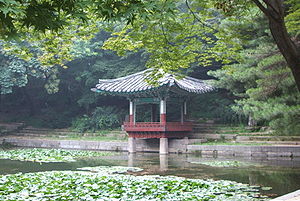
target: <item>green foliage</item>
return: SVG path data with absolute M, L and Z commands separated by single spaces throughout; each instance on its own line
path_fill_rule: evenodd
M 5 200 L 21 200 L 32 199 L 45 200 L 49 199 L 54 200 L 74 200 L 78 199 L 83 200 L 118 200 L 122 201 L 129 200 L 171 200 L 175 201 L 184 200 L 190 201 L 195 200 L 207 201 L 212 199 L 226 201 L 232 201 L 237 200 L 250 201 L 269 200 L 265 198 L 254 198 L 258 190 L 247 185 L 231 181 L 221 181 L 193 179 L 187 179 L 179 177 L 153 176 L 138 176 L 119 174 L 111 174 L 111 169 L 124 171 L 124 168 L 111 168 L 113 167 L 99 168 L 96 167 L 97 173 L 82 171 L 57 171 L 7 175 L 0 176 L 0 196 Z
M 96 55 L 87 55 L 68 64 L 71 68 L 66 70 L 66 75 L 62 79 L 63 84 L 68 86 L 73 85 L 78 86 L 79 91 L 72 90 L 73 96 L 76 96 L 78 105 L 81 107 L 85 108 L 87 112 L 90 112 L 89 108 L 92 104 L 94 108 L 96 102 L 109 106 L 114 105 L 120 105 L 121 98 L 117 97 L 108 97 L 100 96 L 94 93 L 91 93 L 90 88 L 94 87 L 97 82 L 98 84 L 98 79 L 107 79 L 116 78 L 138 72 L 144 70 L 145 60 L 145 56 L 140 52 L 128 54 L 124 57 L 120 57 L 110 51 L 100 50 L 96 48 L 94 44 L 103 44 L 107 37 L 109 37 L 109 33 L 102 31 L 100 31 L 93 40 L 90 47 L 92 52 L 96 52 Z M 70 80 L 70 76 L 73 77 L 74 80 Z
M 11 37 L 16 34 L 25 33 L 22 29 L 23 27 L 30 28 L 43 32 L 50 30 L 57 31 L 67 24 L 68 19 L 77 17 L 78 18 L 84 19 L 85 13 L 81 9 L 83 5 L 83 1 L 70 1 L 72 0 L 60 1 L 55 0 L 47 1 L 42 0 L 40 1 L 23 1 L 8 0 L 0 2 L 0 10 L 1 26 L 0 37 Z
M 33 73 L 33 70 L 38 71 L 36 70 L 42 71 L 43 75 L 47 82 L 45 85 L 46 90 L 50 93 L 57 93 L 60 80 L 58 79 L 59 67 L 67 68 L 66 63 L 76 58 L 80 58 L 84 56 L 90 56 L 96 54 L 92 49 L 99 44 L 95 43 L 91 44 L 90 40 L 98 30 L 98 25 L 94 24 L 79 28 L 80 24 L 79 22 L 70 21 L 67 29 L 55 33 L 53 32 L 49 32 L 41 33 L 28 30 L 28 33 L 20 38 L 7 41 L 1 41 L 1 46 L 2 50 L 7 57 L 12 57 L 14 62 L 18 62 L 17 65 L 20 70 L 25 67 L 28 68 L 28 73 L 37 74 L 37 72 Z M 22 86 L 26 85 L 25 79 L 23 79 Z M 22 72 L 26 75 L 24 69 Z M 78 34 L 74 34 L 75 31 Z
M 300 110 L 299 93 L 296 88 L 294 80 L 289 69 L 286 65 L 282 56 L 277 53 L 273 48 L 266 46 L 268 47 L 263 47 L 263 52 L 257 54 L 263 54 L 268 56 L 261 56 L 261 59 L 254 65 L 257 69 L 256 73 L 253 74 L 257 76 L 255 86 L 250 88 L 246 88 L 246 98 L 237 101 L 238 107 L 235 107 L 236 111 L 242 109 L 245 114 L 251 115 L 256 121 L 266 120 L 272 128 L 278 131 L 279 134 L 299 134 L 300 126 L 299 128 L 300 118 L 299 114 Z M 259 51 L 261 46 L 256 49 Z M 249 59 L 255 59 L 250 57 Z
M 43 116 L 40 115 L 34 118 L 34 117 L 29 118 L 26 122 L 28 124 L 36 127 L 47 128 L 65 128 L 70 126 L 70 121 L 71 115 L 67 112 L 69 111 L 64 112 L 60 112 L 62 113 L 52 110 L 48 110 L 47 109 L 46 114 L 42 115 Z
M 101 30 L 93 40 L 87 44 L 79 40 L 72 50 L 78 58 L 67 64 L 68 69 L 53 67 L 47 68 L 43 75 L 45 75 L 47 79 L 36 79 L 32 76 L 27 76 L 29 83 L 20 89 L 15 89 L 15 93 L 9 94 L 2 96 L 1 107 L 6 111 L 14 112 L 11 115 L 5 114 L 5 118 L 14 121 L 23 121 L 30 125 L 37 127 L 58 128 L 69 127 L 75 118 L 84 114 L 91 114 L 95 107 L 99 105 L 103 107 L 116 106 L 120 111 L 127 110 L 128 104 L 124 98 L 107 96 L 101 96 L 89 90 L 96 85 L 99 79 L 114 78 L 143 70 L 144 66 L 145 57 L 141 52 L 129 54 L 125 57 L 120 57 L 114 54 L 110 51 L 105 51 L 98 48 L 110 34 Z M 121 114 L 122 118 L 118 121 L 122 122 L 125 115 Z M 43 85 L 47 88 L 48 94 L 44 90 Z M 14 111 L 20 111 L 16 115 Z
M 44 72 L 43 70 L 37 61 L 33 59 L 29 61 L 25 61 L 18 58 L 14 56 L 0 55 L 0 92 L 1 94 L 5 94 L 12 93 L 13 87 L 25 87 L 28 82 L 28 76 L 32 76 L 35 77 L 40 78 L 44 76 Z
M 122 117 L 121 119 L 122 112 L 118 111 L 115 107 L 97 107 L 89 118 L 86 114 L 82 117 L 78 118 L 74 121 L 72 123 L 72 127 L 77 130 L 81 132 L 83 132 L 89 130 L 96 131 L 94 130 L 108 129 L 112 129 L 120 126 Z
M 216 119 L 218 123 L 236 124 L 244 124 L 246 121 L 246 117 L 242 114 L 240 114 L 234 111 L 231 107 L 234 103 L 233 97 L 230 97 L 230 94 L 221 90 L 213 93 L 203 94 L 200 96 L 195 97 L 191 102 L 193 103 L 189 105 L 189 111 L 191 115 L 192 118 L 199 119 L 199 118 Z
M 300 118 L 299 114 L 300 110 L 299 93 L 297 90 L 295 82 L 289 69 L 284 59 L 268 36 L 269 32 L 265 31 L 266 32 L 256 32 L 256 39 L 246 41 L 246 48 L 240 52 L 241 58 L 243 58 L 243 62 L 225 66 L 223 69 L 210 73 L 219 79 L 216 83 L 217 86 L 230 90 L 234 95 L 238 97 L 236 101 L 236 105 L 232 107 L 235 111 L 251 117 L 257 121 L 268 123 L 273 129 L 277 130 L 279 134 L 287 134 L 298 135 L 300 128 L 299 126 Z M 254 35 L 251 32 L 247 34 Z M 258 21 L 256 24 L 260 24 Z
M 227 63 L 236 58 L 234 52 L 240 48 L 239 41 L 232 40 L 225 30 L 219 28 L 217 32 L 215 28 L 220 26 L 219 22 L 220 18 L 215 11 L 214 16 L 211 12 L 205 13 L 197 7 L 197 4 L 185 4 L 181 1 L 177 2 L 161 2 L 157 3 L 155 13 L 150 16 L 146 19 L 142 17 L 136 19 L 129 25 L 124 26 L 121 31 L 117 30 L 103 45 L 104 49 L 116 50 L 119 55 L 124 55 L 129 51 L 136 51 L 142 48 L 149 56 L 146 66 L 154 69 L 153 76 L 158 79 L 162 73 L 181 70 L 190 67 L 191 64 L 198 63 L 196 64 L 207 66 L 212 64 L 213 59 Z M 167 11 L 171 6 L 173 9 L 173 14 Z
M 33 149 L 26 149 L 4 150 L 0 150 L 0 158 L 3 159 L 19 160 L 24 161 L 45 162 L 69 162 L 76 161 L 76 159 L 81 158 L 96 157 L 110 155 L 113 153 L 108 152 L 104 152 L 82 151 L 73 150 L 51 149 L 43 149 L 35 148 Z
M 114 50 L 123 55 L 129 51 L 140 49 L 144 49 L 149 55 L 147 66 L 155 69 L 154 75 L 160 76 L 158 69 L 162 68 L 166 72 L 186 68 L 195 62 L 204 65 L 210 65 L 214 59 L 227 63 L 241 59 L 237 53 L 241 48 L 241 42 L 229 28 L 223 26 L 223 21 L 235 22 L 247 19 L 251 22 L 259 10 L 255 2 L 249 0 L 245 1 L 240 0 L 230 1 L 226 0 L 186 1 L 179 0 L 175 1 L 151 0 L 145 1 L 125 0 L 127 1 L 111 0 L 94 1 L 88 0 L 66 1 L 49 0 L 33 1 L 19 1 L 12 0 L 1 2 L 0 7 L 1 26 L 0 35 L 6 37 L 18 32 L 22 41 L 29 37 L 30 49 L 22 44 L 20 48 L 12 43 L 5 46 L 18 56 L 29 57 L 35 56 L 43 66 L 63 65 L 75 57 L 70 53 L 73 45 L 81 39 L 83 45 L 99 30 L 99 26 L 106 27 L 108 22 L 118 21 L 120 26 L 116 28 L 113 36 L 104 44 L 104 48 Z M 291 33 L 297 33 L 299 22 L 299 0 L 284 1 L 287 15 L 285 21 Z M 39 50 L 33 53 L 31 48 Z M 82 48 L 88 52 L 90 48 Z M 262 3 L 262 7 L 267 6 Z
M 289 32 L 293 35 L 299 38 L 300 32 L 299 28 L 300 26 L 300 1 L 298 0 L 289 0 L 285 2 L 287 4 L 289 9 L 288 13 L 285 17 L 286 26 L 287 26 Z
M 90 118 L 86 115 L 85 115 L 81 117 L 78 117 L 74 120 L 72 122 L 72 128 L 80 132 L 83 132 L 89 130 L 91 127 L 91 122 Z

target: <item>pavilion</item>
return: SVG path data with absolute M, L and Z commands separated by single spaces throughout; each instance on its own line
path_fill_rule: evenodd
M 193 127 L 192 122 L 184 121 L 187 114 L 187 101 L 190 96 L 194 94 L 201 94 L 207 92 L 212 91 L 213 87 L 205 82 L 205 81 L 186 76 L 175 75 L 166 73 L 153 84 L 148 83 L 152 78 L 151 73 L 153 73 L 152 69 L 147 69 L 147 70 L 123 77 L 115 79 L 99 79 L 99 83 L 93 88 L 90 90 L 100 93 L 110 95 L 127 97 L 129 101 L 129 121 L 123 123 L 123 128 L 128 134 L 128 150 L 130 154 L 136 152 L 136 138 L 160 138 L 160 154 L 168 154 L 168 138 L 179 138 L 186 137 L 188 133 L 192 131 Z M 166 107 L 168 101 L 175 101 L 181 104 L 181 119 L 177 122 L 167 122 L 167 114 Z M 136 106 L 142 104 L 152 104 L 151 122 L 136 122 Z M 160 118 L 157 122 L 155 116 L 156 109 L 156 105 L 160 105 Z

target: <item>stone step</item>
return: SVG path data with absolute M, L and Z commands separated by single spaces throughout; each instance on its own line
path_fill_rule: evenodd
M 21 123 L 15 122 L 17 123 L 0 123 L 0 126 L 6 127 L 7 126 L 23 126 L 24 124 L 25 123 Z
M 0 127 L 4 130 L 3 131 L 7 132 L 11 132 L 12 131 L 17 130 L 25 125 L 23 124 L 25 123 L 0 123 Z
M 25 128 L 20 131 L 22 133 L 29 133 L 46 134 L 50 133 L 53 134 L 77 134 L 81 132 L 71 131 L 73 130 L 61 129 L 62 130 L 58 129 L 37 129 L 29 128 Z M 125 132 L 125 131 L 112 130 L 114 131 L 107 131 L 107 133 L 117 133 L 115 134 Z M 85 132 L 83 133 L 91 134 L 95 134 L 96 132 L 95 133 L 91 132 Z
M 262 135 L 258 135 L 256 132 L 254 136 L 249 133 L 249 135 L 239 134 L 230 134 L 202 133 L 192 133 L 188 136 L 191 138 L 200 139 L 210 139 L 221 140 L 219 139 L 234 140 L 239 142 L 248 141 L 300 141 L 300 136 L 278 136 Z M 266 134 L 264 133 L 259 133 L 262 134 Z
M 58 129 L 44 128 L 40 128 L 29 126 L 26 127 L 22 129 L 24 130 L 28 130 L 43 131 L 51 131 L 56 130 L 65 131 L 69 131 L 69 129 Z
M 255 132 L 241 133 L 237 134 L 240 136 L 272 136 L 272 132 L 270 131 L 268 132 Z
M 16 136 L 33 137 L 43 137 L 41 138 L 48 137 L 56 137 L 61 138 L 71 136 L 80 136 L 84 137 L 87 136 L 91 137 L 96 136 L 94 137 L 98 136 L 115 137 L 124 137 L 128 135 L 125 133 L 116 133 L 98 134 L 94 134 L 96 133 L 90 134 L 85 134 L 87 133 L 80 134 L 82 133 L 70 134 L 70 133 L 63 135 L 65 134 L 57 134 L 49 133 L 45 134 L 41 133 L 24 133 L 20 132 L 14 135 Z
M 190 139 L 189 137 L 188 141 L 189 139 L 188 144 L 192 145 L 196 143 L 203 143 L 208 141 L 205 139 Z
M 238 130 L 223 130 L 207 129 L 204 130 L 200 129 L 193 129 L 193 132 L 198 133 L 203 133 L 210 134 L 208 133 L 221 134 L 241 134 L 245 133 L 245 132 Z
M 33 131 L 27 130 L 21 130 L 17 132 L 16 131 L 16 135 L 24 135 L 28 133 L 29 134 L 35 134 L 40 135 L 38 134 L 49 135 L 65 135 L 70 134 L 70 135 L 74 134 L 78 134 L 78 132 L 74 132 L 70 131 L 68 132 L 52 131 L 54 130 L 50 131 L 52 130 L 46 131 L 41 131 L 31 130 Z
M 258 144 L 267 144 L 282 145 L 300 145 L 300 141 L 242 141 L 242 143 L 249 144 L 257 143 Z
M 246 129 L 238 128 L 234 128 L 230 127 L 232 128 L 224 127 L 205 127 L 197 126 L 193 126 L 194 129 L 205 130 L 222 130 L 224 131 L 233 130 L 237 131 L 244 130 Z
M 300 141 L 300 136 L 237 136 L 236 141 Z
M 219 124 L 209 123 L 194 123 L 192 124 L 196 127 L 210 128 L 214 127 L 215 128 L 228 127 L 228 124 L 227 126 L 223 124 Z
M 211 134 L 216 135 L 214 134 L 223 135 L 231 135 L 246 136 L 274 136 L 270 134 L 273 134 L 269 132 L 255 132 L 243 133 L 245 132 L 240 133 L 232 132 L 234 133 L 227 132 L 229 133 L 221 133 L 213 131 L 211 132 L 205 132 L 197 131 L 193 131 L 193 134 L 196 135 L 203 135 L 203 134 L 207 135 Z
M 223 139 L 230 140 L 235 140 L 238 135 L 236 134 L 228 134 L 224 135 L 220 134 L 216 134 L 210 133 L 211 134 L 197 133 L 193 133 L 189 135 L 190 138 L 201 139 L 210 139 L 219 140 Z

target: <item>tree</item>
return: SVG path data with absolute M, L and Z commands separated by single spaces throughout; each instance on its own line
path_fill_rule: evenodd
M 300 0 L 290 0 L 286 1 L 280 0 L 251 0 L 263 13 L 267 18 L 269 22 L 269 28 L 272 34 L 272 36 L 278 48 L 285 59 L 292 72 L 297 85 L 298 90 L 300 91 L 300 52 L 299 37 L 300 15 Z M 226 13 L 231 14 L 235 14 L 240 11 L 239 7 L 247 4 L 247 0 L 246 2 L 240 1 L 220 0 L 222 1 L 215 1 L 216 5 L 220 8 Z M 288 32 L 286 24 L 288 24 L 288 28 L 290 28 L 292 32 L 298 32 L 291 35 Z M 298 28 L 298 30 L 294 30 Z
M 239 27 L 235 32 L 240 33 L 241 37 L 248 38 L 256 38 L 249 40 L 245 40 L 245 44 L 247 48 L 243 49 L 239 53 L 242 59 L 241 63 L 236 63 L 224 66 L 221 70 L 211 71 L 210 74 L 218 78 L 216 85 L 222 88 L 226 88 L 236 96 L 236 104 L 232 107 L 236 112 L 245 114 L 261 124 L 266 124 L 270 126 L 281 134 L 297 134 L 300 128 L 300 101 L 300 97 L 294 80 L 291 71 L 287 66 L 287 64 L 274 42 L 269 37 L 270 34 L 263 23 L 264 19 L 258 18 L 251 24 L 246 24 L 238 23 Z M 255 30 L 255 26 L 257 30 L 253 32 L 247 30 Z
M 298 39 L 294 37 L 294 42 L 288 32 L 285 23 L 284 19 L 286 11 L 284 8 L 283 0 L 264 0 L 265 6 L 258 0 L 253 0 L 253 1 L 269 20 L 269 26 L 270 30 L 279 50 L 284 57 L 293 74 L 295 80 L 299 91 L 300 91 L 300 48 Z M 293 12 L 288 16 L 295 15 L 298 17 L 298 21 L 296 24 L 299 28 L 300 22 L 300 9 L 299 5 L 300 1 L 289 1 L 291 7 L 288 11 Z
M 60 1 L 54 0 L 24 1 L 11 0 L 0 4 L 0 13 L 2 25 L 2 36 L 8 36 L 15 32 L 25 33 L 40 30 L 44 32 L 47 30 L 53 30 L 57 32 L 63 28 L 68 29 L 72 21 L 82 25 L 82 21 L 91 22 L 97 19 L 109 21 L 121 21 L 131 25 L 131 27 L 136 29 L 135 25 L 144 27 L 137 31 L 141 31 L 145 28 L 151 30 L 151 26 L 147 28 L 144 23 L 149 25 L 153 19 L 152 28 L 156 31 L 160 30 L 161 35 L 173 35 L 165 33 L 171 31 L 167 24 L 173 21 L 173 25 L 179 25 L 178 21 L 185 22 L 194 18 L 194 21 L 188 22 L 189 28 L 193 28 L 193 23 L 200 25 L 208 32 L 207 37 L 210 33 L 214 33 L 215 37 L 210 37 L 208 42 L 202 33 L 198 29 L 201 40 L 208 46 L 212 46 L 211 50 L 202 52 L 203 45 L 198 45 L 198 50 L 194 49 L 190 44 L 197 39 L 189 34 L 186 37 L 177 35 L 177 43 L 170 42 L 170 37 L 166 37 L 163 46 L 166 48 L 161 48 L 162 43 L 154 44 L 158 41 L 134 41 L 132 39 L 133 31 L 130 31 L 131 37 L 126 39 L 127 33 L 120 32 L 123 39 L 122 44 L 130 50 L 134 48 L 143 48 L 148 47 L 149 50 L 154 50 L 155 45 L 159 50 L 156 55 L 154 51 L 150 51 L 153 59 L 150 58 L 149 66 L 160 66 L 167 65 L 166 70 L 173 70 L 178 69 L 179 64 L 186 68 L 186 60 L 191 60 L 189 64 L 201 57 L 204 62 L 209 62 L 213 57 L 219 59 L 224 59 L 226 55 L 221 53 L 231 50 L 227 55 L 233 57 L 233 50 L 239 50 L 234 41 L 226 35 L 226 30 L 219 29 L 219 20 L 224 17 L 230 20 L 247 16 L 253 16 L 252 10 L 248 8 L 255 6 L 261 10 L 269 20 L 269 27 L 276 43 L 292 71 L 299 90 L 300 88 L 300 72 L 299 68 L 300 64 L 300 51 L 297 45 L 299 39 L 299 35 L 292 39 L 287 30 L 287 24 L 290 30 L 295 30 L 299 25 L 299 0 L 290 0 L 286 1 L 278 0 L 232 0 L 182 1 L 128 0 L 124 1 L 116 0 L 106 0 L 92 1 L 93 0 Z M 218 13 L 213 8 L 222 10 L 225 15 L 217 17 Z M 181 29 L 186 32 L 184 23 L 180 24 L 184 26 L 173 27 L 178 30 Z M 215 46 L 210 44 L 212 39 L 217 39 L 218 43 Z M 69 59 L 67 54 L 62 54 L 56 50 L 56 54 Z M 56 63 L 63 64 L 63 58 L 56 59 Z M 114 46 L 113 48 L 125 49 L 127 48 Z M 174 57 L 174 62 L 166 57 Z M 79 28 L 74 25 L 72 30 L 76 30 Z M 49 53 L 53 54 L 53 49 L 49 49 Z M 52 43 L 50 38 L 46 43 Z M 182 60 L 182 55 L 188 59 Z M 53 62 L 53 56 L 49 58 Z M 126 40 L 129 45 L 125 45 Z M 183 4 L 186 5 L 184 9 Z
M 26 33 L 26 29 L 33 29 L 34 31 L 38 31 L 45 32 L 49 30 L 53 31 L 57 31 L 61 29 L 65 26 L 69 24 L 69 20 L 74 19 L 79 19 L 83 21 L 87 19 L 87 14 L 83 8 L 85 7 L 85 1 L 81 0 L 62 0 L 64 1 L 56 0 L 49 0 L 51 1 L 43 0 L 6 0 L 0 2 L 0 34 L 1 38 L 5 39 L 9 39 L 13 37 L 19 36 Z
M 208 10 L 214 7 L 218 9 L 223 10 L 226 18 L 231 20 L 233 16 L 239 18 L 244 15 L 251 15 L 251 12 L 247 12 L 250 6 L 256 5 L 265 15 L 269 21 L 269 29 L 271 30 L 272 36 L 281 53 L 284 57 L 288 65 L 291 69 L 299 91 L 300 89 L 300 60 L 299 35 L 299 31 L 297 28 L 300 24 L 300 10 L 299 6 L 300 4 L 299 0 L 291 0 L 287 1 L 277 0 L 253 0 L 247 1 L 233 0 L 220 0 L 198 1 L 192 1 L 192 5 L 186 0 L 186 4 L 191 14 L 204 26 L 202 28 L 209 27 L 220 33 L 220 29 L 214 27 L 208 20 L 208 16 L 212 13 Z M 161 29 L 164 29 L 164 19 L 170 19 L 161 14 L 161 11 L 166 12 L 171 7 L 173 8 L 172 12 L 179 16 L 177 11 L 181 8 L 175 7 L 173 2 L 169 2 L 168 6 L 165 0 L 161 8 L 168 8 L 166 9 L 160 10 L 157 5 L 152 11 L 156 15 L 162 16 L 160 20 Z M 229 38 L 224 35 L 219 34 L 218 40 L 221 40 L 226 43 Z M 290 35 L 288 32 L 286 24 L 291 31 L 298 32 L 297 35 Z M 148 18 L 152 19 L 156 17 L 147 15 Z M 228 49 L 228 44 L 225 50 L 224 45 L 222 49 L 224 51 Z M 133 15 L 137 18 L 140 16 L 139 14 Z M 165 42 L 166 46 L 168 45 L 167 39 Z M 190 38 L 189 34 L 186 38 Z M 139 44 L 140 48 L 143 45 Z M 123 14 L 117 12 L 117 14 Z M 229 44 L 230 47 L 233 44 Z M 178 68 L 176 67 L 172 69 Z
M 41 67 L 37 61 L 33 60 L 28 61 L 28 62 L 20 59 L 14 56 L 0 55 L 0 94 L 7 94 L 12 92 L 13 87 L 24 87 L 28 82 L 28 76 L 31 76 L 40 78 L 45 76 L 45 72 Z
M 21 87 L 14 86 L 14 93 L 6 94 L 2 96 L 1 108 L 8 120 L 11 113 L 13 121 L 24 121 L 30 125 L 44 127 L 57 128 L 68 127 L 75 118 L 80 117 L 77 121 L 83 123 L 77 126 L 85 126 L 85 123 L 93 125 L 101 117 L 101 112 L 94 113 L 95 107 L 114 107 L 112 116 L 117 115 L 121 123 L 124 119 L 124 117 L 127 113 L 128 102 L 125 98 L 100 95 L 89 90 L 97 83 L 99 78 L 106 79 L 119 77 L 144 70 L 146 56 L 141 52 L 133 53 L 129 54 L 125 57 L 119 57 L 112 52 L 99 49 L 104 40 L 108 38 L 110 34 L 101 30 L 92 41 L 77 41 L 75 46 L 73 46 L 71 51 L 77 58 L 65 64 L 68 68 L 54 68 L 55 72 L 53 72 L 43 73 L 47 78 L 35 79 L 37 78 L 24 73 L 27 82 Z M 51 92 L 57 92 L 50 94 L 46 92 L 45 88 Z M 10 69 L 7 65 L 3 65 L 4 69 Z M 48 79 L 48 73 L 54 74 Z M 18 110 L 18 116 L 13 112 Z M 27 63 L 22 67 L 28 68 Z M 42 69 L 49 70 L 49 68 L 40 68 Z M 106 117 L 103 113 L 101 118 Z M 0 85 L 2 79 L 0 75 Z M 43 86 L 47 83 L 46 87 Z

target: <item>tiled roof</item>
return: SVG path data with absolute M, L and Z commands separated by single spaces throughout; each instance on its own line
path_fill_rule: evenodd
M 147 70 L 137 73 L 123 77 L 115 79 L 99 79 L 99 83 L 91 90 L 93 91 L 103 93 L 108 93 L 108 94 L 125 96 L 137 94 L 153 92 L 158 90 L 162 88 L 167 88 L 172 91 L 176 93 L 183 91 L 200 94 L 203 93 L 208 92 L 213 90 L 213 87 L 202 80 L 197 79 L 187 76 L 180 79 L 176 78 L 176 76 L 171 74 L 165 74 L 162 78 L 158 79 L 157 84 L 153 85 L 149 84 L 146 80 L 152 79 L 150 78 L 151 69 L 147 69 Z

